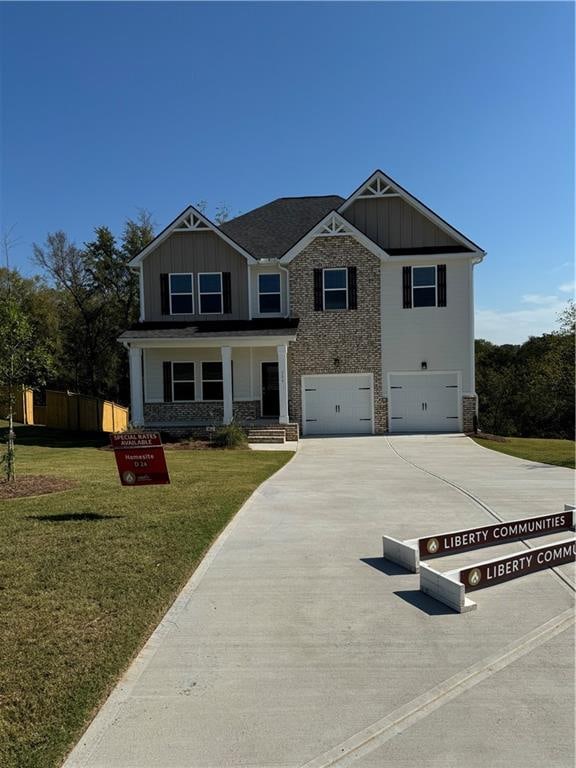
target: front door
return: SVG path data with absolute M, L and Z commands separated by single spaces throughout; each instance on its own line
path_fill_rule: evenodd
M 279 386 L 278 363 L 262 363 L 262 416 L 269 418 L 279 418 Z

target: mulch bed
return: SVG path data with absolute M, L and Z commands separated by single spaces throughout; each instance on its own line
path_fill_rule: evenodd
M 68 490 L 78 485 L 74 481 L 56 477 L 39 475 L 37 476 L 24 476 L 18 477 L 12 482 L 8 482 L 4 480 L 0 480 L 0 500 L 4 500 L 24 497 L 41 495 Z
M 504 443 L 508 442 L 507 438 L 500 436 L 495 435 L 488 433 L 478 432 L 478 433 L 473 435 L 473 436 L 481 439 L 488 440 L 496 442 Z

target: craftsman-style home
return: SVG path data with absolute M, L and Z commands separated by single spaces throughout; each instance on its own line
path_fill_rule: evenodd
M 187 207 L 129 264 L 140 272 L 140 320 L 119 338 L 129 349 L 131 384 L 131 418 L 134 425 L 180 433 L 193 432 L 233 421 L 251 430 L 274 429 L 293 440 L 300 434 L 367 434 L 393 432 L 471 431 L 475 414 L 473 269 L 486 252 L 379 170 L 347 198 L 335 196 L 280 198 L 218 226 L 193 207 Z

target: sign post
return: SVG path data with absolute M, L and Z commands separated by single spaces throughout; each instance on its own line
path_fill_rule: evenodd
M 114 452 L 121 483 L 124 486 L 136 486 L 158 484 L 169 484 L 170 480 L 166 464 L 164 452 L 159 433 L 149 432 L 127 432 L 111 435 L 111 442 Z

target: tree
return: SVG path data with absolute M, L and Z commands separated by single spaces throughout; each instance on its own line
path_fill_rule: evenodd
M 6 240 L 4 244 L 7 264 L 2 276 L 5 293 L 0 304 L 0 386 L 5 393 L 8 407 L 8 435 L 6 452 L 2 458 L 6 478 L 9 482 L 15 480 L 15 434 L 13 430 L 16 393 L 25 386 L 32 387 L 44 385 L 51 370 L 52 361 L 41 328 L 31 319 L 20 302 L 21 298 L 13 289 L 11 272 L 8 262 L 9 245 Z

